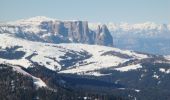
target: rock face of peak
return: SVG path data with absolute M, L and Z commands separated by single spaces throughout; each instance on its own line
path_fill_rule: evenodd
M 40 26 L 41 29 L 46 30 L 47 30 L 47 32 L 52 34 L 53 35 L 55 35 L 52 37 L 57 37 L 61 39 L 64 38 L 69 42 L 82 43 L 94 44 L 95 39 L 91 37 L 93 37 L 95 33 L 91 31 L 90 30 L 88 27 L 88 22 L 84 21 L 63 21 L 65 22 L 61 21 L 51 21 L 49 22 L 42 22 Z M 49 37 L 51 37 L 51 35 L 47 35 L 46 34 L 46 38 Z M 49 41 L 52 41 L 47 39 L 46 41 L 51 42 Z M 57 42 L 61 42 L 63 41 L 59 41 Z
M 86 21 L 61 21 L 54 19 L 38 16 L 39 17 L 30 18 L 30 19 L 15 21 L 17 22 L 8 23 L 8 25 L 4 25 L 0 26 L 0 33 L 9 33 L 22 38 L 35 41 L 40 41 L 52 43 L 78 43 L 95 44 L 108 46 L 112 46 L 113 44 L 113 40 L 111 35 L 106 25 L 99 26 L 99 29 L 96 31 L 92 31 L 88 26 L 88 22 Z
M 106 25 L 101 25 L 103 26 L 99 25 L 97 30 L 96 37 L 96 44 L 109 46 L 113 46 L 113 39 Z

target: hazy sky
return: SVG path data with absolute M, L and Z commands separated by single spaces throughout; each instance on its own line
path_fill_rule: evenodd
M 17 19 L 26 18 L 37 16 L 45 16 L 53 18 L 61 19 L 66 20 L 87 20 L 91 22 L 100 22 L 105 23 L 112 22 L 121 23 L 119 22 L 137 23 L 149 21 L 159 23 L 170 23 L 170 0 L 0 0 L 0 21 L 12 21 Z

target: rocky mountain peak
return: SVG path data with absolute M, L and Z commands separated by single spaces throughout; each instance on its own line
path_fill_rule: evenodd
M 98 28 L 96 34 L 96 44 L 109 46 L 113 46 L 113 36 L 112 38 L 111 34 L 108 29 L 106 25 L 98 25 Z

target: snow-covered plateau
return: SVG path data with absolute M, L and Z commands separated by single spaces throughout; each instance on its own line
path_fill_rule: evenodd
M 98 76 L 100 73 L 95 71 L 102 69 L 109 68 L 114 68 L 115 66 L 115 70 L 123 71 L 134 70 L 141 67 L 141 66 L 137 64 L 126 66 L 121 66 L 121 69 L 116 67 L 127 62 L 131 60 L 140 60 L 145 59 L 150 57 L 146 54 L 137 53 L 133 51 L 126 50 L 122 50 L 117 48 L 94 45 L 93 45 L 74 43 L 64 43 L 58 44 L 46 43 L 29 41 L 24 39 L 14 37 L 14 36 L 7 34 L 3 33 L 5 34 L 0 34 L 0 63 L 10 64 L 15 65 L 21 66 L 25 68 L 31 67 L 35 67 L 34 64 L 36 63 L 49 69 L 54 71 L 58 71 L 60 73 L 70 73 L 85 74 L 89 75 L 89 74 Z M 12 56 L 16 56 L 15 58 Z

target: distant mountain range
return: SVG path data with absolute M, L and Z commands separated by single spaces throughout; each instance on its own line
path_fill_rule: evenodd
M 166 37 L 166 35 L 170 34 L 169 31 L 170 33 L 170 24 L 158 24 L 150 22 L 146 22 L 144 23 L 134 24 L 122 23 L 118 24 L 114 23 L 110 23 L 106 24 L 108 27 L 108 28 L 110 31 L 115 33 L 116 34 L 121 34 L 119 35 L 127 34 L 139 36 L 146 37 L 158 37 L 163 36 L 161 37 Z M 96 27 L 101 24 L 99 23 L 89 23 L 89 27 L 94 30 L 98 28 Z
M 39 16 L 31 18 L 27 19 L 24 19 L 12 22 L 1 23 L 0 28 L 0 33 L 15 33 L 12 35 L 30 40 L 36 41 L 40 41 L 52 43 L 77 43 L 96 44 L 108 46 L 112 46 L 117 47 L 123 49 L 128 49 L 143 52 L 162 55 L 169 55 L 170 53 L 170 24 L 157 24 L 149 22 L 138 24 L 134 24 L 122 23 L 118 24 L 112 23 L 105 24 L 95 23 L 89 23 L 86 21 L 67 20 L 63 21 L 56 19 L 49 18 L 42 16 Z
M 111 33 L 113 37 L 114 46 L 120 48 L 124 49 L 128 49 L 138 51 L 155 54 L 165 55 L 170 54 L 170 24 L 157 24 L 149 22 L 145 22 L 147 23 L 135 24 L 122 23 L 118 24 L 112 23 L 106 24 Z M 90 23 L 89 26 L 92 30 L 96 30 L 98 25 L 100 25 L 100 23 Z
M 16 22 L 9 22 L 1 25 L 0 28 L 0 33 L 7 33 L 15 35 L 15 36 L 30 40 L 37 41 L 47 42 L 52 43 L 77 43 L 96 44 L 108 46 L 113 46 L 113 39 L 106 25 L 99 25 L 97 30 L 96 32 L 89 29 L 87 21 L 62 21 L 45 17 L 39 16 L 38 17 L 34 17 L 29 19 L 14 21 Z

